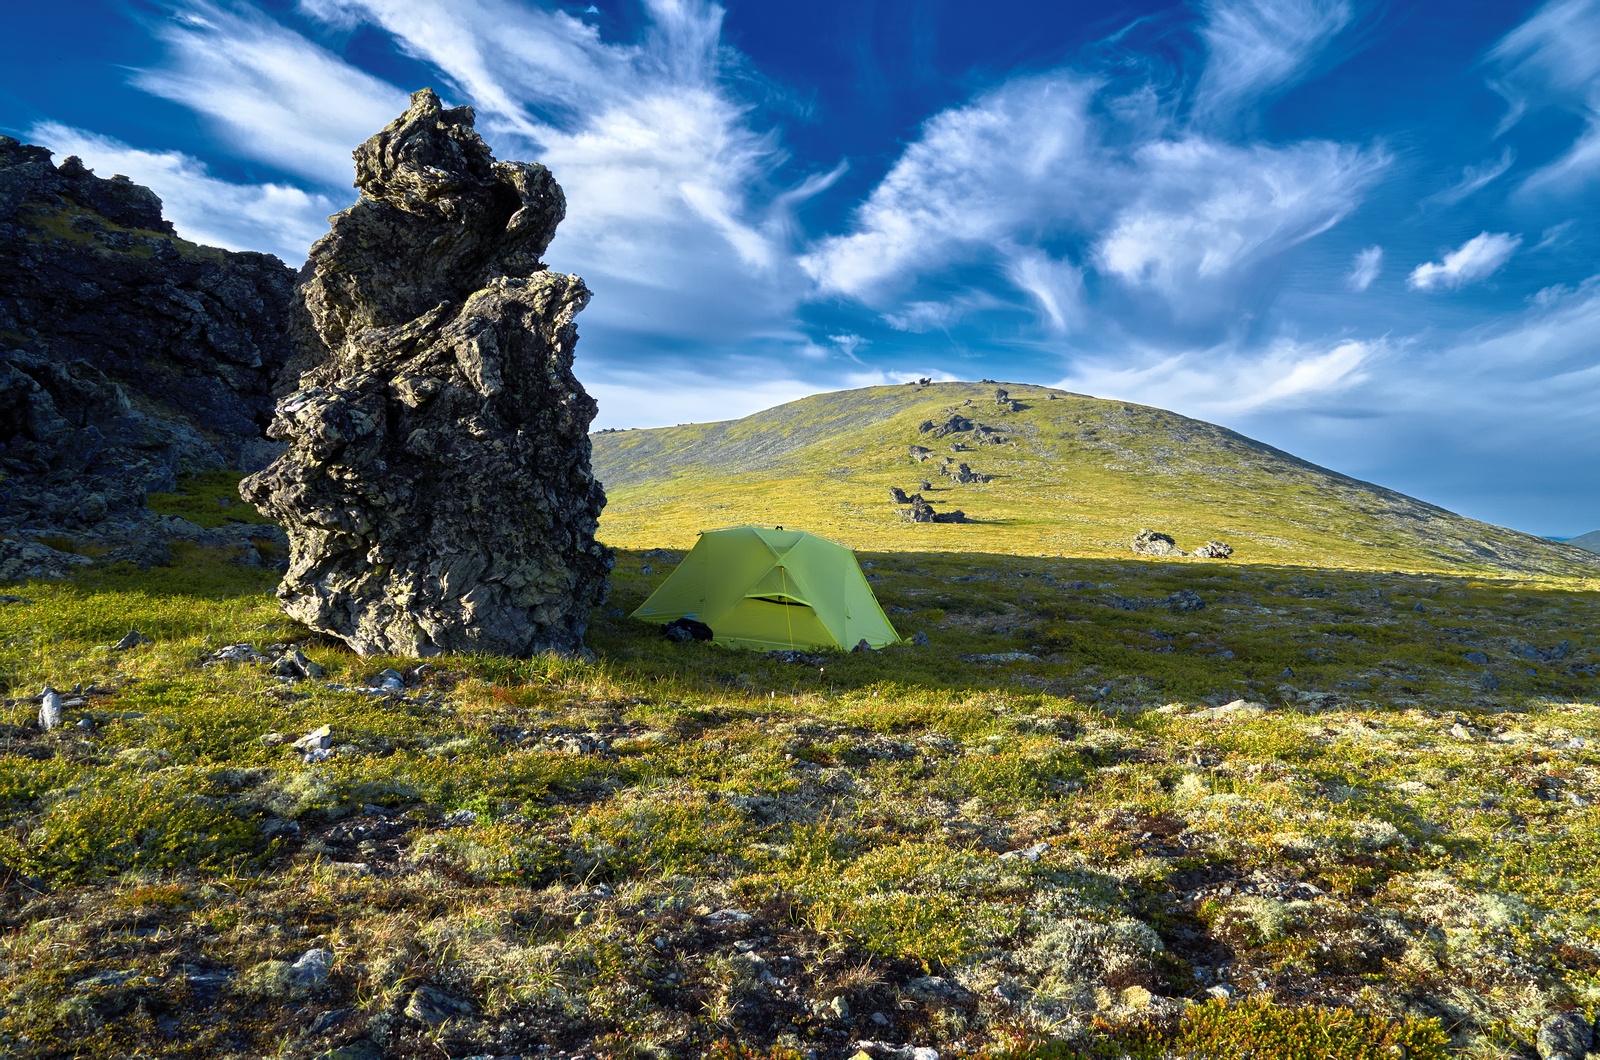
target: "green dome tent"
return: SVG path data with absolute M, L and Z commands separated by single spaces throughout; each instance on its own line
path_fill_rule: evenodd
M 704 532 L 680 565 L 632 616 L 662 625 L 687 616 L 711 627 L 714 642 L 725 646 L 771 650 L 828 647 L 852 648 L 863 639 L 875 649 L 901 640 L 883 612 L 850 549 L 802 531 L 745 526 Z

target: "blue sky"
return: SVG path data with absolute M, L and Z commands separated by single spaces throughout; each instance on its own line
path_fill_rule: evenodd
M 579 375 L 602 402 L 598 426 L 647 426 L 738 416 L 805 393 L 927 376 L 1033 382 L 1161 406 L 1221 423 L 1318 462 L 1484 519 L 1542 534 L 1572 536 L 1600 526 L 1600 0 L 1380 3 L 1357 0 L 1199 0 L 1190 4 L 899 0 L 562 3 L 509 0 L 262 0 L 255 4 L 62 1 L 8 12 L 9 61 L 0 70 L 0 130 L 154 187 L 181 233 L 207 243 L 272 251 L 297 267 L 330 214 L 352 202 L 350 149 L 401 111 L 408 92 L 424 85 L 477 108 L 479 129 L 500 157 L 544 161 L 567 191 L 570 214 L 546 257 L 551 267 L 584 275 L 596 297 L 580 321 Z

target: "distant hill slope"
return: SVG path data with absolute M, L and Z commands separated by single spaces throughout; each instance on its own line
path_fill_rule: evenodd
M 1569 540 L 1564 543 L 1593 552 L 1600 553 L 1600 529 Z
M 1212 538 L 1232 544 L 1236 561 L 1414 571 L 1600 577 L 1600 559 L 1584 550 L 1465 518 L 1402 494 L 1340 475 L 1218 426 L 1158 409 L 1020 384 L 938 383 L 875 387 L 817 395 L 731 421 L 593 434 L 594 467 L 609 496 L 600 536 L 613 545 L 688 547 L 699 529 L 747 523 L 797 526 L 867 549 L 1130 557 L 1129 541 L 1142 526 L 1171 533 L 1186 551 Z M 907 524 L 887 497 L 891 485 L 914 493 L 923 479 L 934 486 L 922 491 L 938 510 L 963 509 L 973 524 Z M 1004 434 L 1005 444 L 979 444 L 977 427 L 936 438 L 918 425 L 947 422 L 955 414 Z M 993 478 L 988 483 L 958 485 L 937 470 L 947 456 Z M 909 446 L 932 449 L 932 458 L 918 463 Z M 997 403 L 996 386 L 1008 392 L 1009 404 Z

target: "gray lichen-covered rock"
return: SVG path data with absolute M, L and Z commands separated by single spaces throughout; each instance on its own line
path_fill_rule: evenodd
M 1184 552 L 1177 548 L 1174 538 L 1167 534 L 1142 528 L 1131 542 L 1132 551 L 1141 555 L 1162 557 L 1167 556 L 1185 556 Z
M 1595 1043 L 1593 1028 L 1581 1014 L 1574 1012 L 1564 1012 L 1546 1019 L 1538 1030 L 1536 1045 L 1541 1060 L 1583 1060 Z
M 355 151 L 359 203 L 334 218 L 331 232 L 314 246 L 299 288 L 311 325 L 327 350 L 325 361 L 302 376 L 300 389 L 280 401 L 269 433 L 290 446 L 283 457 L 241 485 L 242 496 L 287 528 L 291 566 L 277 593 L 290 616 L 342 639 L 359 652 L 425 656 L 452 650 L 524 655 L 542 650 L 579 651 L 589 612 L 602 598 L 612 557 L 593 537 L 605 496 L 591 473 L 587 428 L 597 408 L 571 372 L 576 316 L 590 296 L 580 278 L 548 272 L 539 259 L 565 212 L 561 188 L 541 165 L 496 161 L 474 130 L 471 108 L 445 109 L 431 90 L 416 92 L 407 112 Z
M 147 492 L 171 490 L 179 474 L 220 469 L 257 470 L 275 453 L 262 434 L 273 412 L 272 386 L 290 358 L 289 316 L 295 273 L 271 255 L 200 247 L 177 236 L 153 193 L 123 177 L 100 178 L 73 156 L 54 166 L 48 150 L 0 136 L 0 530 L 22 536 L 45 534 L 91 535 L 108 548 L 160 532 L 143 503 Z

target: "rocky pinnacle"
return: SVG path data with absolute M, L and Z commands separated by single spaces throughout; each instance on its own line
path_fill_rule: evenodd
M 587 429 L 597 408 L 572 373 L 576 315 L 591 297 L 581 278 L 548 272 L 540 259 L 565 211 L 563 192 L 543 165 L 494 160 L 467 107 L 445 109 L 433 91 L 421 90 L 403 115 L 354 151 L 359 202 L 333 218 L 331 231 L 313 246 L 298 289 L 310 322 L 302 341 L 322 345 L 296 391 L 279 401 L 269 435 L 289 443 L 284 456 L 240 485 L 243 497 L 283 525 L 290 538 L 290 566 L 277 592 L 288 615 L 365 653 L 425 656 L 451 650 L 524 656 L 541 650 L 580 651 L 589 611 L 602 599 L 612 556 L 594 537 L 605 495 L 591 473 Z

